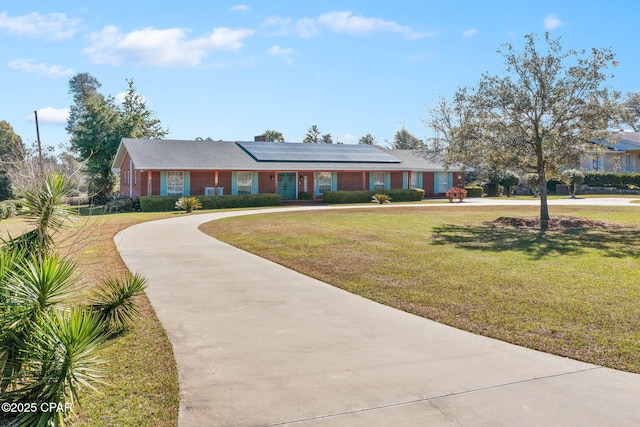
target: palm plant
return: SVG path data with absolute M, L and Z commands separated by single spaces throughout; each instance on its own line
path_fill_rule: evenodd
M 24 236 L 27 237 L 26 246 L 40 257 L 51 249 L 53 245 L 53 238 L 55 234 L 70 224 L 70 218 L 73 214 L 69 207 L 65 205 L 65 200 L 69 196 L 71 187 L 70 182 L 66 176 L 55 174 L 45 176 L 42 183 L 34 190 L 26 190 L 21 193 L 23 207 L 25 214 L 35 225 L 35 229 Z
M 190 213 L 194 210 L 201 209 L 202 205 L 199 199 L 195 197 L 189 196 L 184 196 L 176 201 L 175 205 L 175 209 L 182 209 L 186 211 L 186 213 Z
M 95 384 L 102 383 L 105 360 L 99 356 L 107 341 L 104 326 L 97 316 L 83 308 L 74 308 L 67 311 L 55 310 L 48 316 L 47 321 L 38 325 L 32 338 L 25 347 L 25 352 L 29 357 L 22 369 L 21 382 L 24 386 L 10 391 L 7 395 L 12 402 L 43 402 L 56 405 L 56 410 L 25 412 L 20 413 L 14 421 L 20 425 L 49 426 L 64 426 L 73 413 L 73 407 L 77 404 L 80 393 L 87 389 L 95 390 Z
M 0 391 L 5 391 L 21 373 L 23 363 L 31 356 L 24 350 L 36 336 L 38 327 L 43 325 L 56 304 L 60 303 L 70 296 L 73 283 L 72 276 L 75 266 L 71 263 L 60 259 L 56 256 L 46 256 L 39 261 L 33 256 L 27 257 L 21 254 L 17 255 L 2 250 L 4 260 L 1 264 L 7 265 L 11 262 L 11 270 L 0 279 L 0 300 L 2 316 L 0 323 Z
M 62 205 L 68 192 L 68 179 L 53 174 L 44 178 L 42 185 L 35 190 L 23 192 L 23 205 L 36 226 L 32 232 L 10 241 L 0 248 L 0 394 L 6 402 L 37 402 L 57 405 L 56 410 L 42 410 L 39 406 L 35 412 L 24 411 L 17 415 L 6 412 L 0 413 L 0 425 L 56 426 L 65 425 L 73 413 L 73 407 L 82 391 L 100 382 L 104 362 L 100 357 L 100 353 L 108 341 L 110 335 L 125 328 L 138 313 L 133 299 L 145 288 L 145 279 L 139 276 L 131 276 L 124 281 L 106 280 L 103 290 L 97 291 L 92 306 L 68 308 L 68 303 L 78 298 L 74 275 L 75 264 L 53 253 L 55 234 L 69 224 L 70 211 Z
M 143 276 L 137 275 L 130 275 L 123 281 L 116 279 L 109 279 L 104 282 L 103 286 L 94 291 L 92 298 L 91 309 L 106 326 L 111 333 L 117 333 L 127 328 L 131 323 L 139 314 L 135 301 L 135 297 L 141 293 L 146 287 L 146 280 Z

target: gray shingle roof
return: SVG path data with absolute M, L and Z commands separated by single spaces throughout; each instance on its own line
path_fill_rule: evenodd
M 618 139 L 618 143 L 612 146 L 613 149 L 619 151 L 640 150 L 640 132 L 629 132 L 625 131 L 623 132 L 618 132 L 614 134 Z
M 273 161 L 265 162 L 257 161 L 241 148 L 236 142 L 227 141 L 152 140 L 123 138 L 113 163 L 113 169 L 121 169 L 127 152 L 130 156 L 136 169 L 141 170 L 250 170 L 254 171 L 267 170 L 294 171 L 307 170 L 380 171 L 407 170 L 431 172 L 445 170 L 442 157 L 434 153 L 410 150 L 389 150 L 379 147 L 375 148 L 401 161 L 397 163 L 337 162 L 325 161 L 309 162 Z M 458 165 L 454 165 L 449 170 L 457 171 L 462 168 Z M 284 144 L 262 142 L 259 144 Z

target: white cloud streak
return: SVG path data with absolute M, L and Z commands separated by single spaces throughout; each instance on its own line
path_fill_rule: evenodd
M 230 8 L 231 11 L 238 12 L 245 12 L 250 10 L 250 6 L 242 4 L 243 5 L 235 5 Z
M 331 32 L 352 34 L 359 33 L 384 32 L 398 33 L 403 35 L 408 39 L 418 39 L 433 36 L 433 33 L 421 33 L 413 31 L 410 27 L 404 26 L 392 21 L 388 21 L 378 18 L 373 18 L 356 15 L 349 11 L 334 11 L 318 16 L 317 23 L 326 26 Z
M 58 109 L 51 107 L 47 107 L 37 110 L 38 119 L 38 123 L 59 125 L 62 124 L 66 124 L 69 114 L 69 110 L 66 108 Z M 30 119 L 35 120 L 35 117 L 31 114 Z
M 401 25 L 393 21 L 389 21 L 378 18 L 367 17 L 356 15 L 349 11 L 333 11 L 322 14 L 316 18 L 302 18 L 295 21 L 289 18 L 285 18 L 278 16 L 272 16 L 266 19 L 261 25 L 268 26 L 278 27 L 277 35 L 288 35 L 295 34 L 300 37 L 307 38 L 319 35 L 322 28 L 334 33 L 353 34 L 362 34 L 380 32 L 394 33 L 403 35 L 407 39 L 417 39 L 435 36 L 435 33 L 429 32 L 417 32 L 407 26 Z
M 275 45 L 267 50 L 267 54 L 273 56 L 279 56 L 283 57 L 286 64 L 290 65 L 294 62 L 291 57 L 295 52 L 293 48 L 283 48 L 278 45 Z
M 7 11 L 0 14 L 0 29 L 8 33 L 35 38 L 45 38 L 53 40 L 61 40 L 71 38 L 78 32 L 80 25 L 83 21 L 79 19 L 73 19 L 67 18 L 65 14 L 57 13 L 42 15 L 36 12 L 25 15 L 12 17 L 7 14 Z
M 268 49 L 267 53 L 270 55 L 291 55 L 294 53 L 294 49 L 290 48 L 282 48 L 277 45 L 275 45 Z
M 130 63 L 140 67 L 148 66 L 167 67 L 196 67 L 214 50 L 234 51 L 242 48 L 244 40 L 254 34 L 254 30 L 244 29 L 216 28 L 210 33 L 202 37 L 187 40 L 187 31 L 181 28 L 157 29 L 150 27 L 128 33 L 122 33 L 118 27 L 108 26 L 101 31 L 90 35 L 91 45 L 83 50 L 84 54 L 88 55 L 93 63 L 116 65 Z
M 7 65 L 11 68 L 29 73 L 34 73 L 51 78 L 59 78 L 69 76 L 73 74 L 75 70 L 58 65 L 52 65 L 50 66 L 43 63 L 36 63 L 34 59 L 30 58 L 31 59 L 18 59 L 10 61 Z
M 563 25 L 563 21 L 559 19 L 553 15 L 548 15 L 544 20 L 544 28 L 548 30 L 551 30 L 559 27 Z
M 475 36 L 478 34 L 478 30 L 474 28 L 470 28 L 472 29 L 468 29 L 463 32 L 462 35 L 465 38 L 470 38 Z

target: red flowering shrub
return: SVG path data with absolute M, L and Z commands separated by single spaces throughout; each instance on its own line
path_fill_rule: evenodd
M 453 187 L 446 192 L 446 197 L 450 200 L 448 201 L 453 202 L 454 199 L 458 199 L 460 203 L 461 202 L 462 202 L 465 197 L 466 197 L 468 193 L 466 189 L 459 187 Z

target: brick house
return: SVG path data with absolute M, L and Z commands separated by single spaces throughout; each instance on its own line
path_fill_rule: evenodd
M 344 144 L 322 144 L 220 141 L 152 140 L 123 138 L 120 144 L 112 165 L 112 170 L 119 177 L 120 195 L 134 197 L 153 195 L 205 195 L 279 193 L 283 199 L 297 199 L 303 191 L 314 199 L 320 198 L 326 190 L 363 190 L 423 188 L 427 197 L 442 194 L 452 187 L 464 183 L 464 168 L 457 164 L 445 169 L 442 157 L 432 152 L 408 150 L 389 150 L 377 146 Z

